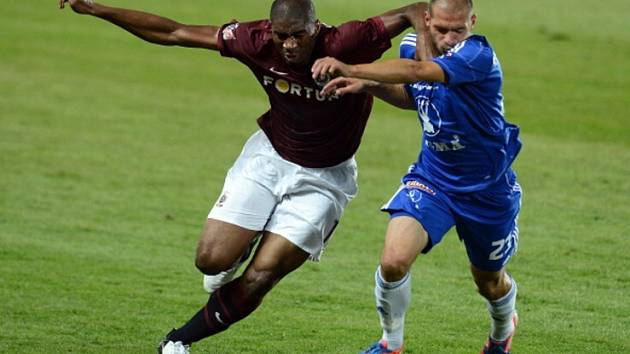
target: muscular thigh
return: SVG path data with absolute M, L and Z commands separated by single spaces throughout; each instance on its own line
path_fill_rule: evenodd
M 269 232 L 265 232 L 255 253 L 252 260 L 245 271 L 245 276 L 251 278 L 264 277 L 275 283 L 289 273 L 301 266 L 308 258 L 309 254 L 282 236 Z
M 424 228 L 419 221 L 410 216 L 400 216 L 391 219 L 388 225 L 383 252 L 381 258 L 381 264 L 390 268 L 400 268 L 400 275 L 406 273 L 422 250 L 428 245 L 428 235 Z

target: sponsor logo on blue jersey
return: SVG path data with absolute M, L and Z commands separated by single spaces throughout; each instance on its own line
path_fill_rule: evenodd
M 429 137 L 433 137 L 439 134 L 442 123 L 442 119 L 438 110 L 428 97 L 424 96 L 417 96 L 416 99 L 418 115 L 421 121 L 424 133 Z

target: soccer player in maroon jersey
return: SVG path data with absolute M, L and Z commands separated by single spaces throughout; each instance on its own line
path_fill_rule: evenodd
M 144 40 L 157 44 L 201 48 L 219 51 L 224 56 L 233 57 L 249 67 L 267 94 L 271 108 L 258 119 L 260 130 L 252 135 L 227 175 L 222 193 L 209 214 L 197 248 L 196 265 L 205 275 L 204 286 L 211 294 L 207 304 L 182 327 L 170 332 L 158 348 L 159 353 L 187 353 L 190 344 L 227 329 L 232 324 L 247 316 L 258 307 L 266 293 L 286 275 L 300 266 L 308 259 L 318 259 L 340 218 L 346 205 L 356 194 L 356 163 L 353 157 L 359 145 L 372 105 L 372 96 L 365 94 L 326 97 L 320 91 L 325 82 L 312 79 L 310 67 L 317 58 L 331 56 L 352 64 L 372 62 L 391 46 L 390 39 L 410 26 L 421 30 L 426 3 L 415 3 L 363 21 L 351 21 L 334 28 L 318 21 L 312 0 L 275 0 L 271 6 L 270 19 L 243 23 L 233 22 L 221 26 L 203 25 L 185 25 L 166 18 L 142 12 L 106 6 L 87 0 L 59 0 L 61 8 L 68 1 L 75 12 L 99 17 L 121 27 Z M 231 280 L 239 265 L 244 262 L 259 237 L 259 246 L 241 277 Z

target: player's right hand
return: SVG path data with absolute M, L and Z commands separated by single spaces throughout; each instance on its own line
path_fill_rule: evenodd
M 93 0 L 59 0 L 59 6 L 61 10 L 65 7 L 65 3 L 68 2 L 73 10 L 77 13 L 82 14 L 87 14 L 92 12 L 94 3 Z

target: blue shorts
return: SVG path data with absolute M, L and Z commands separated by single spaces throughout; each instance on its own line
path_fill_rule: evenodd
M 440 242 L 446 233 L 455 225 L 459 237 L 464 243 L 470 262 L 477 268 L 487 271 L 497 271 L 503 268 L 515 253 L 518 245 L 518 228 L 517 221 L 521 200 L 521 189 L 516 180 L 516 176 L 511 170 L 501 181 L 491 188 L 480 192 L 457 195 L 444 193 L 417 174 L 409 174 L 404 177 L 402 185 L 382 210 L 390 213 L 391 218 L 402 216 L 410 216 L 419 221 L 427 232 L 429 237 L 429 244 L 422 252 L 427 253 Z

